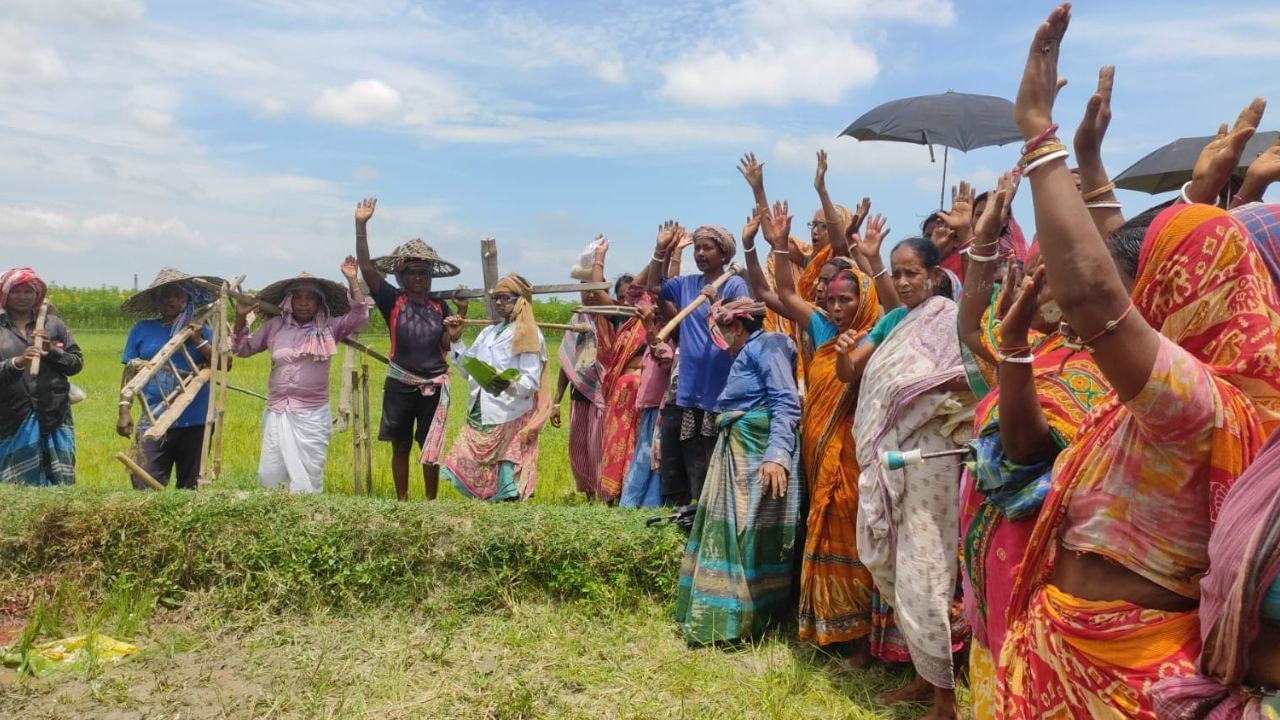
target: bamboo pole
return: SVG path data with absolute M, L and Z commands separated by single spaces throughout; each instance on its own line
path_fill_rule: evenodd
M 189 340 L 193 332 L 192 328 L 188 327 L 181 330 L 169 339 L 148 363 L 121 388 L 120 395 L 121 401 L 132 400 L 138 393 L 154 376 L 169 358 Z M 194 319 L 193 323 L 203 324 L 212 314 L 213 308 L 208 308 Z
M 540 328 L 544 329 L 572 331 L 581 333 L 586 332 L 594 332 L 594 328 L 590 325 L 585 323 L 566 324 L 537 322 L 536 325 Z M 489 320 L 481 319 L 473 319 L 467 318 L 462 320 L 464 325 L 479 326 L 487 326 L 495 324 Z
M 160 483 L 155 479 L 130 457 L 126 454 L 122 452 L 118 452 L 115 457 L 125 465 L 128 470 L 148 484 L 157 491 L 162 492 L 166 491 L 166 486 Z
M 201 457 L 197 482 L 198 487 L 205 487 L 209 481 L 209 466 L 214 424 L 217 410 L 215 393 L 211 392 L 206 405 L 206 414 L 202 439 Z M 224 297 L 220 292 L 213 304 L 215 309 L 210 338 L 211 349 L 210 366 L 210 378 L 216 386 L 217 372 L 220 361 L 221 332 L 225 314 Z M 196 367 L 194 360 L 188 353 L 187 358 L 189 367 Z M 186 349 L 184 344 L 183 349 L 185 355 Z
M 213 479 L 217 480 L 221 478 L 223 442 L 225 423 L 227 393 L 230 388 L 229 379 L 229 373 L 231 364 L 229 343 L 224 343 L 225 347 L 220 346 L 219 361 L 217 371 L 219 378 L 218 383 L 213 390 L 217 393 L 217 408 L 214 429 Z M 226 321 L 224 312 L 220 318 L 222 329 L 222 335 L 225 342 L 230 335 L 230 328 Z M 237 388 L 242 392 L 249 393 L 250 391 Z
M 603 305 L 599 306 L 581 306 L 574 309 L 573 313 L 580 313 L 592 315 L 634 317 L 638 314 L 635 307 L 622 305 Z
M 672 334 L 682 321 L 708 300 L 705 295 L 699 294 L 675 316 L 660 329 L 657 334 L 659 340 L 665 340 Z M 719 277 L 710 284 L 718 291 L 729 278 L 743 271 L 740 265 L 734 263 Z
M 162 437 L 169 427 L 193 401 L 202 388 L 203 384 L 209 380 L 212 375 L 212 368 L 204 367 L 191 376 L 182 392 L 169 406 L 161 416 L 142 436 L 147 440 L 156 440 Z
M 40 304 L 35 321 L 34 334 L 40 333 L 44 330 L 46 322 L 48 309 L 48 301 L 46 300 Z M 30 362 L 28 367 L 31 377 L 37 377 L 40 370 L 41 360 L 41 356 L 35 356 Z
M 486 238 L 481 241 L 482 267 L 484 287 L 484 295 L 486 311 L 486 317 L 491 321 L 497 321 L 496 309 L 492 297 L 492 292 L 498 280 L 498 266 L 496 240 L 492 238 Z

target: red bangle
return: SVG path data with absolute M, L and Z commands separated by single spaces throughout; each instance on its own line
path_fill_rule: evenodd
M 1026 155 L 1041 146 L 1046 140 L 1054 135 L 1059 128 L 1058 123 L 1052 123 L 1038 136 L 1024 145 L 1022 149 L 1022 155 Z

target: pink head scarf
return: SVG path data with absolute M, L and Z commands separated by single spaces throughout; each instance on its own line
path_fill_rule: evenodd
M 30 286 L 36 292 L 36 307 L 45 300 L 47 293 L 47 285 L 36 273 L 32 268 L 22 267 L 9 270 L 0 275 L 0 310 L 7 305 L 9 295 L 13 288 L 24 285 Z
M 763 306 L 748 297 L 740 297 L 727 302 L 723 301 L 716 302 L 710 309 L 708 317 L 709 333 L 714 344 L 722 350 L 728 351 L 730 345 L 724 338 L 720 329 L 721 325 L 729 325 L 736 321 L 749 319 L 759 313 Z

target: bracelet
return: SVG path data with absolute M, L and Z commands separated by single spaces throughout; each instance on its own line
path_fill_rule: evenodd
M 1064 159 L 1070 155 L 1065 148 L 1061 150 L 1042 157 L 1023 168 L 1023 176 L 1029 176 L 1035 170 L 1044 165 L 1055 160 Z
M 992 262 L 999 259 L 999 255 L 995 253 L 988 255 L 981 255 L 973 252 L 969 252 L 968 257 L 971 262 Z
M 1035 138 L 1024 145 L 1021 151 L 1024 155 L 1031 152 L 1036 149 L 1055 133 L 1060 126 L 1056 123 L 1052 123 Z
M 987 243 L 974 243 L 965 248 L 970 250 L 982 248 L 995 247 L 999 246 L 1000 242 L 997 238 L 997 240 Z
M 121 407 L 130 407 L 132 404 L 132 400 L 122 400 L 117 404 Z
M 209 346 L 210 346 L 210 341 L 206 339 L 200 342 L 196 347 L 199 350 L 201 350 Z
M 1131 301 L 1127 308 L 1116 318 L 1106 322 L 1102 329 L 1087 339 L 1082 340 L 1078 338 L 1068 338 L 1064 345 L 1072 349 L 1078 350 L 1082 349 L 1090 353 L 1094 352 L 1093 348 L 1091 347 L 1092 343 L 1104 336 L 1113 333 L 1134 309 L 1134 305 Z
M 1124 206 L 1118 201 L 1094 201 L 1085 203 L 1086 208 L 1093 209 L 1120 209 Z
M 998 348 L 997 354 L 1005 353 L 1010 354 L 1021 352 L 1031 352 L 1032 349 L 1030 345 L 1025 345 L 1021 346 L 1011 346 Z
M 652 261 L 660 263 L 664 262 L 666 258 L 660 255 L 656 253 L 652 256 Z
M 781 249 L 773 249 L 770 254 L 775 254 L 790 255 L 791 251 L 789 248 L 785 248 Z
M 1231 207 L 1234 208 L 1262 201 L 1260 199 L 1256 200 L 1251 200 L 1244 197 L 1238 193 L 1235 193 L 1231 199 Z
M 872 277 L 873 281 L 878 279 L 883 276 L 887 275 L 889 272 L 889 268 L 881 268 L 883 269 L 876 273 Z
M 1087 202 L 1098 198 L 1115 190 L 1117 185 L 1113 182 L 1108 182 L 1108 183 L 1093 190 L 1082 193 L 1082 199 Z
M 1044 145 L 1029 153 L 1023 155 L 1020 159 L 1018 165 L 1024 169 L 1024 173 L 1027 166 L 1039 159 L 1058 152 L 1067 150 L 1066 146 L 1059 141 L 1055 140 Z
M 756 248 L 754 241 L 752 244 L 748 246 L 744 242 L 743 248 L 745 252 L 750 252 L 754 253 Z
M 1180 198 L 1183 203 L 1190 204 L 1196 204 L 1196 201 L 1194 201 L 1187 196 L 1186 191 L 1187 187 L 1195 180 L 1190 180 L 1184 183 L 1180 191 Z M 1214 200 L 1211 204 L 1217 208 L 1218 203 L 1218 198 L 1215 196 Z
M 999 362 L 1006 363 L 1030 365 L 1034 362 L 1034 356 L 1029 354 L 1024 356 L 1013 356 L 999 355 L 998 358 Z

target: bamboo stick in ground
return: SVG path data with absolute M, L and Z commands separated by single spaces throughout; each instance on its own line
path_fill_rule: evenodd
M 369 378 L 369 367 L 367 363 L 361 363 L 361 378 L 362 414 L 361 418 L 363 443 L 363 468 L 365 484 L 365 495 L 372 497 L 373 493 L 372 482 L 372 463 L 371 424 L 369 419 L 370 401 Z
M 352 462 L 354 489 L 354 495 L 359 496 L 363 495 L 362 480 L 362 471 L 363 451 L 361 437 L 360 412 L 360 404 L 358 399 L 359 385 L 359 372 L 353 367 L 345 373 L 344 388 L 350 408 L 349 418 L 352 441 Z
M 671 335 L 684 319 L 694 312 L 697 308 L 707 301 L 706 296 L 699 294 L 675 316 L 660 329 L 657 334 L 660 340 L 665 340 Z M 719 290 L 729 278 L 741 272 L 742 268 L 738 264 L 734 263 L 719 277 L 710 285 Z
M 43 331 L 46 323 L 48 308 L 48 303 L 46 299 L 41 304 L 38 310 L 35 322 L 34 332 L 39 333 Z M 41 363 L 41 357 L 37 356 L 31 360 L 28 367 L 30 375 L 34 377 L 38 376 Z
M 210 467 L 211 453 L 214 436 L 213 429 L 216 416 L 216 384 L 218 380 L 217 370 L 220 366 L 221 334 L 225 309 L 224 296 L 220 293 L 213 302 L 214 310 L 210 341 L 211 348 L 210 367 L 210 382 L 214 387 L 207 402 L 199 470 L 197 481 L 197 487 L 206 486 L 210 480 Z M 196 367 L 194 360 L 187 354 L 188 367 Z M 186 354 L 185 344 L 182 351 Z
M 166 487 L 157 481 L 130 457 L 126 454 L 122 452 L 118 452 L 115 457 L 125 465 L 127 469 L 140 478 L 158 492 L 164 492 Z

